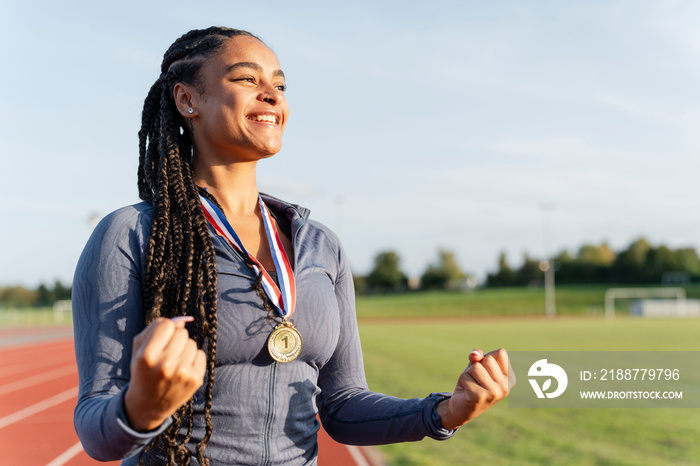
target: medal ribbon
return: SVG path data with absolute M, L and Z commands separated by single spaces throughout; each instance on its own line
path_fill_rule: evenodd
M 265 229 L 272 256 L 278 277 L 279 287 L 264 268 L 254 256 L 248 253 L 240 239 L 220 209 L 204 196 L 200 195 L 200 201 L 207 219 L 220 236 L 224 237 L 236 251 L 252 260 L 253 264 L 252 268 L 258 273 L 262 273 L 262 286 L 280 316 L 286 320 L 293 314 L 296 300 L 295 280 L 292 269 L 268 209 L 261 197 L 259 195 L 259 203 L 261 210 Z

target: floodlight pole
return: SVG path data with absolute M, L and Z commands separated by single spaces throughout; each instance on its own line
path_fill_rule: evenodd
M 545 312 L 548 317 L 554 317 L 556 314 L 555 291 L 555 274 L 553 254 L 551 251 L 551 213 L 554 209 L 554 203 L 543 203 L 540 207 L 544 215 L 544 228 L 545 250 L 545 255 L 547 266 L 544 271 L 545 293 Z

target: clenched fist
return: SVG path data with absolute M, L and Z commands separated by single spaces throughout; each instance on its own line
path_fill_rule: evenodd
M 436 408 L 444 428 L 452 430 L 464 424 L 480 415 L 498 401 L 506 397 L 515 382 L 514 374 L 510 366 L 507 353 L 503 348 L 484 355 L 480 350 L 474 350 L 469 356 L 469 364 L 465 370 L 459 377 L 452 397 L 439 402 Z
M 159 318 L 155 320 L 134 338 L 131 365 L 131 379 L 124 398 L 126 414 L 131 427 L 138 431 L 146 432 L 158 427 L 181 406 L 187 402 L 202 384 L 206 370 L 206 354 L 198 348 L 195 341 L 191 339 L 185 327 L 185 323 L 194 319 L 190 317 L 179 317 L 173 319 Z

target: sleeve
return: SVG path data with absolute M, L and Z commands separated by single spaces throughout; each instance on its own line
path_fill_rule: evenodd
M 78 399 L 74 414 L 75 427 L 84 449 L 92 458 L 104 461 L 124 459 L 132 456 L 168 427 L 169 420 L 153 432 L 139 433 L 128 426 L 123 399 L 130 376 L 130 362 L 133 337 L 145 327 L 141 292 L 142 260 L 145 242 L 150 228 L 142 213 L 133 208 L 126 208 L 109 215 L 96 227 L 79 260 L 73 280 L 73 311 L 75 348 L 80 382 Z
M 438 440 L 450 438 L 456 431 L 443 428 L 435 408 L 438 402 L 449 397 L 449 393 L 433 393 L 425 398 L 402 399 L 370 391 L 366 382 L 355 309 L 354 287 L 350 268 L 342 248 L 338 247 L 339 272 L 335 287 L 340 313 L 340 335 L 337 347 L 332 357 L 319 373 L 319 386 L 321 390 L 318 404 L 320 418 L 325 430 L 332 438 L 340 443 L 358 445 L 373 445 L 422 440 L 425 436 Z

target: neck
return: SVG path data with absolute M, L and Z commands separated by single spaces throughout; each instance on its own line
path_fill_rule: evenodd
M 195 161 L 195 180 L 198 186 L 205 188 L 214 196 L 224 209 L 226 213 L 238 216 L 256 214 L 259 208 L 258 203 L 258 192 L 256 180 L 256 162 L 238 162 L 225 165 L 199 167 Z

